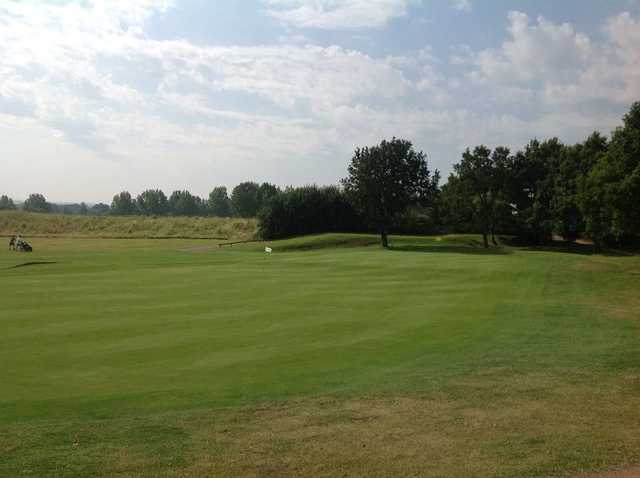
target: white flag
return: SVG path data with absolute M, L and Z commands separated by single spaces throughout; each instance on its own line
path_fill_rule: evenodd
M 272 252 L 272 248 L 268 247 L 265 247 L 265 253 L 267 253 L 271 254 Z

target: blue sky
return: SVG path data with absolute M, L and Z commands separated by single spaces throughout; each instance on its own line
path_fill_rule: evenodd
M 531 138 L 559 137 L 566 142 L 579 141 L 595 129 L 609 134 L 633 101 L 640 100 L 640 1 L 372 0 L 159 0 L 0 1 L 0 192 L 21 200 L 32 192 L 43 192 L 51 201 L 108 201 L 123 188 L 135 194 L 147 188 L 186 189 L 204 196 L 217 184 L 232 186 L 243 180 L 269 181 L 283 186 L 312 183 L 331 184 L 343 177 L 353 149 L 395 136 L 407 138 L 427 153 L 431 165 L 447 175 L 465 147 L 480 144 L 518 148 Z

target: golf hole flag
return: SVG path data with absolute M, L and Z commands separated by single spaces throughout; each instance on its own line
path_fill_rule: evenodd
M 271 254 L 272 252 L 272 248 L 268 247 L 265 247 L 265 253 Z

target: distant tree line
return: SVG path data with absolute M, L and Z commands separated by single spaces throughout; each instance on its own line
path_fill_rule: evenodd
M 280 190 L 277 186 L 265 182 L 261 184 L 249 181 L 241 183 L 232 190 L 230 198 L 226 187 L 222 186 L 215 187 L 210 193 L 208 198 L 204 199 L 192 194 L 188 190 L 174 191 L 168 198 L 161 189 L 152 189 L 146 190 L 134 198 L 128 191 L 124 191 L 114 196 L 110 208 L 109 213 L 113 215 L 182 216 L 248 217 L 256 217 L 258 213 L 274 195 L 279 194 Z
M 111 205 L 96 204 L 89 207 L 85 203 L 66 205 L 49 204 L 42 194 L 31 194 L 20 208 L 34 212 L 57 212 L 65 214 L 175 216 L 259 217 L 261 237 L 270 239 L 330 231 L 374 231 L 380 234 L 382 246 L 388 246 L 388 233 L 477 233 L 482 235 L 485 247 L 497 242 L 497 235 L 510 235 L 532 244 L 544 244 L 558 236 L 570 242 L 582 237 L 592 238 L 597 248 L 609 244 L 619 245 L 636 240 L 640 234 L 640 102 L 633 104 L 620 126 L 608 138 L 596 132 L 578 144 L 566 145 L 556 138 L 541 141 L 533 138 L 522 150 L 514 152 L 505 147 L 490 148 L 481 145 L 465 151 L 444 185 L 439 186 L 440 172 L 429 170 L 425 153 L 414 150 L 410 141 L 394 138 L 374 146 L 356 149 L 348 168 L 348 176 L 337 186 L 306 186 L 281 189 L 269 183 L 244 182 L 236 186 L 229 197 L 225 186 L 214 187 L 208 198 L 201 198 L 186 191 L 175 191 L 168 197 L 160 189 L 148 189 L 134 198 L 127 190 L 114 196 Z M 0 210 L 18 209 L 18 205 L 4 194 L 0 199 Z
M 12 199 L 5 195 L 0 196 L 0 210 L 14 210 L 21 209 L 28 212 L 82 215 L 115 215 L 122 216 L 133 215 L 156 216 L 182 216 L 255 217 L 271 198 L 281 192 L 277 186 L 266 182 L 261 184 L 249 181 L 241 183 L 233 189 L 230 198 L 225 186 L 214 187 L 206 200 L 185 190 L 176 190 L 167 197 L 161 189 L 147 189 L 135 197 L 125 190 L 115 195 L 110 205 L 100 203 L 89 206 L 85 203 L 63 204 L 49 203 L 42 194 L 37 193 L 29 195 L 28 199 L 21 204 L 16 204 Z

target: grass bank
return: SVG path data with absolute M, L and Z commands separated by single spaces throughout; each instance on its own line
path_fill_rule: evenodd
M 256 233 L 257 223 L 255 219 L 226 218 L 176 217 L 114 216 L 86 216 L 30 213 L 18 211 L 2 211 L 0 215 L 0 235 L 6 236 L 19 233 L 26 237 L 59 237 L 92 238 L 210 238 L 225 240 L 245 240 L 252 239 Z

